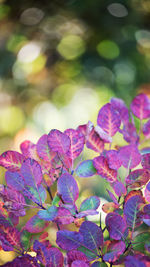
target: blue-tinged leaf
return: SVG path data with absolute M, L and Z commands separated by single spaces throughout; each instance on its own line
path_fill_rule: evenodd
M 35 215 L 29 219 L 24 228 L 26 230 L 31 233 L 37 233 L 41 232 L 48 226 L 48 222 L 45 222 L 45 220 L 43 220 L 36 215 Z
M 65 250 L 69 250 L 68 251 L 73 249 L 77 249 L 78 247 L 82 245 L 83 241 L 83 235 L 82 237 L 81 233 L 77 232 L 73 232 L 66 230 L 61 230 L 57 232 L 57 237 L 56 242 L 59 247 Z
M 111 238 L 116 240 L 120 240 L 124 238 L 124 233 L 127 227 L 125 220 L 118 214 L 114 212 L 110 213 L 108 213 L 106 217 L 106 226 L 108 230 L 110 237 Z
M 107 262 L 115 262 L 119 257 L 121 255 L 124 253 L 126 247 L 124 242 L 122 241 L 110 241 L 110 243 L 108 245 L 107 249 L 107 253 L 103 256 L 103 260 Z
M 99 247 L 103 245 L 103 234 L 101 228 L 99 228 L 95 223 L 88 221 L 84 221 L 86 222 L 83 222 L 80 228 L 79 232 L 82 234 L 83 238 L 83 243 L 85 246 L 86 247 L 92 250 L 99 249 Z
M 73 176 L 68 173 L 66 173 L 62 175 L 61 176 L 58 180 L 57 187 L 58 194 L 60 195 L 62 199 L 65 203 L 74 204 L 74 203 L 77 199 L 79 194 L 79 191 L 77 183 L 73 177 Z
M 100 200 L 99 198 L 95 196 L 92 196 L 88 198 L 83 201 L 80 206 L 80 211 L 92 210 L 96 210 L 99 206 L 100 204 Z
M 58 213 L 58 208 L 56 206 L 53 206 L 49 207 L 49 208 L 45 210 L 41 210 L 37 213 L 38 217 L 44 220 L 49 221 L 53 221 L 56 217 Z
M 22 191 L 24 189 L 25 185 L 24 178 L 17 172 L 13 172 L 7 171 L 5 174 L 5 178 L 7 185 L 13 188 L 18 191 Z
M 107 264 L 104 262 L 99 262 L 98 261 L 94 262 L 91 266 L 92 267 L 107 267 Z
M 81 177 L 89 177 L 95 175 L 97 171 L 93 165 L 93 161 L 91 160 L 86 160 L 82 162 L 81 162 L 77 167 L 75 171 L 78 176 Z

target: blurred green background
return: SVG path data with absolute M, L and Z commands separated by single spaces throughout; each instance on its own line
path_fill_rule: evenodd
M 98 111 L 113 96 L 123 98 L 128 106 L 135 95 L 140 92 L 144 92 L 150 96 L 150 0 L 122 0 L 118 1 L 110 0 L 25 0 L 20 1 L 14 0 L 0 0 L 0 153 L 9 150 L 19 150 L 19 144 L 26 139 L 36 142 L 41 135 L 55 128 L 63 131 L 67 128 L 75 128 L 91 119 L 95 124 Z M 82 182 L 85 190 L 81 197 L 93 194 L 88 188 L 94 188 L 96 194 L 103 194 L 106 183 L 101 184 L 101 188 L 97 188 L 98 178 L 94 178 Z M 7 261 L 11 259 L 13 254 L 6 252 Z M 4 176 L 2 167 L 0 177 Z
M 53 128 L 63 130 L 69 127 L 75 128 L 79 124 L 85 123 L 90 119 L 95 122 L 98 111 L 102 105 L 109 101 L 110 97 L 115 96 L 123 98 L 128 106 L 135 94 L 139 91 L 143 91 L 149 94 L 150 70 L 150 0 L 115 1 L 109 0 L 48 0 L 38 1 L 24 0 L 20 1 L 14 0 L 0 0 L 0 153 L 9 149 L 19 149 L 19 145 L 25 138 L 36 142 L 39 136 L 44 133 L 48 133 Z

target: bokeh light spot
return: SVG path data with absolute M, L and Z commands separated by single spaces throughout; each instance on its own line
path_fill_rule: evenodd
M 21 15 L 20 20 L 24 25 L 26 25 L 30 26 L 38 24 L 43 18 L 44 17 L 44 13 L 41 9 L 33 7 L 34 8 L 29 8 L 24 11 Z
M 85 49 L 85 45 L 84 40 L 80 37 L 76 35 L 68 35 L 64 37 L 63 37 L 59 44 L 58 43 L 57 49 L 60 54 L 66 59 L 70 60 L 74 59 L 78 57 L 82 54 L 84 53 Z
M 41 51 L 41 48 L 39 44 L 34 42 L 30 42 L 32 43 L 29 43 L 23 46 L 20 50 L 18 54 L 18 57 L 17 57 L 20 62 L 26 62 L 24 63 L 31 62 L 36 59 L 39 55 Z
M 136 30 L 135 36 L 136 40 L 138 43 L 138 44 L 144 48 L 150 48 L 150 31 L 146 30 L 138 30 L 137 32 Z
M 119 49 L 118 45 L 114 42 L 110 40 L 104 40 L 100 42 L 97 46 L 97 50 L 100 56 L 105 57 L 103 58 L 109 59 L 111 60 L 116 58 L 118 57 L 120 52 Z
M 107 8 L 109 12 L 111 15 L 119 18 L 124 17 L 128 15 L 128 11 L 126 7 L 123 5 L 119 3 L 114 3 L 110 4 Z

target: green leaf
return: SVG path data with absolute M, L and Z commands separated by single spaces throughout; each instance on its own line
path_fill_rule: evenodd
M 82 162 L 77 166 L 77 167 L 75 171 L 76 174 L 80 177 L 89 177 L 94 175 L 95 173 L 96 175 L 97 170 L 95 169 L 93 165 L 93 161 L 91 160 L 86 160 Z
M 133 248 L 134 250 L 139 251 L 143 253 L 145 253 L 146 249 L 145 251 L 145 245 L 150 242 L 150 232 L 146 232 L 138 234 L 134 239 L 133 246 Z

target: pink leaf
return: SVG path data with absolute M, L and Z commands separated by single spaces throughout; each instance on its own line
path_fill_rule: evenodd
M 14 172 L 19 170 L 25 158 L 23 155 L 15 151 L 8 151 L 4 152 L 4 153 L 0 155 L 0 166 L 2 166 L 9 170 L 10 171 Z
M 93 164 L 94 166 L 97 170 L 98 174 L 102 176 L 102 177 L 107 179 L 109 182 L 113 182 L 117 180 L 117 171 L 109 168 L 108 162 L 106 158 L 103 156 L 99 156 L 95 158 L 94 157 Z
M 111 169 L 118 170 L 120 168 L 122 164 L 119 158 L 119 154 L 118 151 L 114 150 L 110 150 L 106 152 L 106 157 L 108 161 L 108 164 Z
M 109 103 L 105 105 L 100 109 L 97 120 L 97 124 L 111 137 L 115 135 L 115 134 L 119 129 L 121 122 L 120 116 L 118 112 L 114 109 L 110 103 Z
M 114 98 L 116 97 L 112 98 L 111 99 L 110 103 L 111 103 L 113 108 L 119 112 L 121 119 L 124 123 L 128 122 L 129 118 L 129 114 L 128 109 L 125 104 L 123 100 L 118 98 Z
M 82 135 L 79 131 L 72 129 L 67 129 L 64 133 L 68 136 L 69 136 L 71 143 L 69 150 L 67 153 L 70 159 L 71 157 L 72 161 L 80 155 L 83 150 L 84 146 L 84 138 L 83 133 Z
M 148 120 L 143 126 L 143 133 L 148 140 L 150 137 L 150 120 Z
M 133 114 L 137 117 L 142 120 L 143 119 L 145 119 L 149 117 L 150 115 L 150 101 L 148 97 L 146 96 L 148 95 L 146 95 L 142 93 L 142 94 L 137 95 L 133 100 L 130 107 L 131 107 L 131 110 Z
M 132 144 L 132 145 L 125 146 L 120 149 L 119 153 L 119 157 L 121 161 L 123 166 L 126 168 L 132 169 L 133 168 L 137 166 L 141 161 L 141 156 L 136 145 Z
M 109 136 L 101 127 L 97 125 L 96 127 L 95 125 L 95 130 L 96 132 L 103 141 L 107 143 L 111 143 L 112 141 L 112 137 Z
M 56 153 L 55 152 L 51 152 L 49 147 L 48 144 L 48 140 L 47 142 L 48 136 L 49 135 L 44 134 L 38 141 L 36 146 L 37 152 L 37 153 L 40 158 L 41 159 L 49 163 L 50 165 L 51 160 L 55 157 Z

